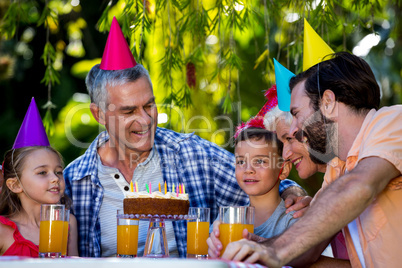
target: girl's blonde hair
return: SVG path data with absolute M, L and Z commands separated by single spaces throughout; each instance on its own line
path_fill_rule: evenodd
M 49 146 L 29 146 L 16 149 L 12 149 L 6 152 L 4 159 L 3 166 L 4 181 L 3 182 L 2 191 L 0 195 L 0 215 L 9 216 L 19 213 L 22 209 L 22 206 L 17 194 L 11 191 L 8 187 L 6 183 L 8 179 L 18 177 L 16 178 L 21 178 L 22 173 L 27 156 L 36 151 L 41 149 L 45 149 L 50 151 L 56 154 L 63 168 L 64 164 L 62 157 L 58 151 Z M 63 201 L 66 202 L 66 207 L 71 205 L 71 201 L 68 197 L 64 197 L 61 199 L 68 199 Z

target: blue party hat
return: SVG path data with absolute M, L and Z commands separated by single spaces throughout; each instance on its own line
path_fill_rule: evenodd
M 289 82 L 292 77 L 296 75 L 283 66 L 275 59 L 274 60 L 275 75 L 276 81 L 278 100 L 278 106 L 281 111 L 285 111 L 286 112 L 290 111 L 290 104 L 291 94 L 289 86 Z

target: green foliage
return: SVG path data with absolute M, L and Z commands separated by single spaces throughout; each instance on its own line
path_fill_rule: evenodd
M 50 137 L 53 136 L 55 130 L 54 126 L 54 122 L 51 114 L 51 110 L 49 109 L 47 109 L 46 113 L 42 121 L 43 121 L 44 126 L 47 134 L 49 138 Z
M 19 25 L 22 23 L 34 23 L 38 19 L 35 12 L 31 12 L 38 6 L 34 1 L 14 1 L 9 5 L 7 10 L 4 15 L 0 23 L 0 36 L 7 40 L 13 38 L 15 35 Z
M 47 5 L 46 4 L 41 15 L 37 23 L 37 26 L 45 25 L 45 27 L 49 27 L 50 22 L 51 23 L 55 24 L 56 27 L 58 27 L 58 15 L 56 11 L 52 9 Z
M 54 69 L 53 64 L 56 58 L 56 52 L 53 46 L 48 42 L 45 45 L 43 54 L 41 58 L 44 60 L 44 64 L 46 67 L 44 78 L 40 81 L 46 85 L 50 85 L 49 84 L 53 85 L 57 83 L 58 85 L 60 82 L 60 76 L 59 72 Z

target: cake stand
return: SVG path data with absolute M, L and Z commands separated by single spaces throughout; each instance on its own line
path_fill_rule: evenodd
M 166 235 L 165 225 L 165 221 L 171 221 L 188 220 L 195 219 L 197 216 L 183 215 L 158 215 L 132 214 L 120 214 L 116 217 L 127 219 L 138 219 L 142 221 L 148 221 L 149 223 L 143 257 L 154 258 L 162 258 L 169 257 L 169 252 L 167 240 Z

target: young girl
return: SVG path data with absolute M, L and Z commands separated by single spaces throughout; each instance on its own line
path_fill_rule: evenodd
M 41 204 L 55 204 L 60 203 L 60 199 L 69 208 L 70 203 L 65 201 L 64 194 L 65 184 L 63 176 L 63 162 L 59 153 L 49 146 L 30 146 L 9 150 L 5 156 L 3 167 L 4 179 L 0 201 L 0 255 L 9 255 L 38 257 L 39 232 L 40 220 L 40 212 Z M 75 217 L 70 214 L 69 231 L 68 255 L 78 255 L 77 244 L 77 226 Z
M 38 257 L 39 244 L 40 214 L 41 204 L 50 204 L 65 203 L 67 210 L 71 205 L 71 200 L 64 196 L 65 184 L 63 176 L 63 163 L 61 155 L 51 147 L 37 107 L 33 97 L 11 150 L 6 153 L 2 168 L 4 177 L 2 189 L 0 196 L 0 255 L 8 255 Z M 77 225 L 75 216 L 70 215 L 69 226 L 68 255 L 78 255 L 77 244 Z

